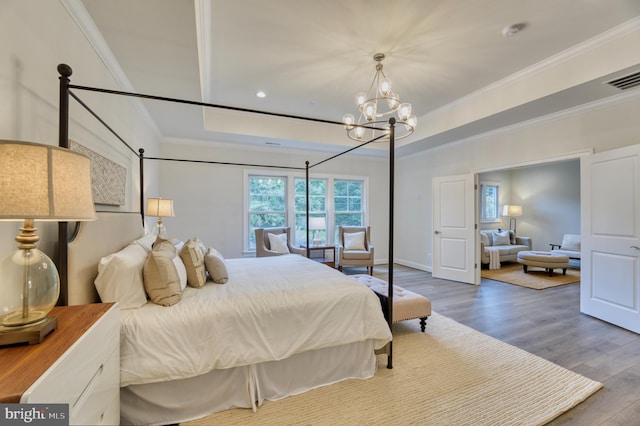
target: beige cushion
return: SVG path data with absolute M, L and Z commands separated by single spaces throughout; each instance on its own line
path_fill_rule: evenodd
M 180 252 L 180 256 L 185 266 L 187 274 L 187 282 L 189 286 L 196 288 L 202 287 L 206 281 L 206 271 L 204 262 L 204 258 L 206 253 L 206 249 L 200 240 L 196 237 L 185 242 Z
M 179 302 L 182 297 L 182 290 L 180 284 L 180 279 L 174 261 L 176 254 L 175 248 L 171 242 L 166 240 L 155 241 L 152 252 L 148 256 L 143 268 L 144 286 L 147 293 L 152 302 L 164 306 L 170 306 Z
M 288 246 L 288 239 L 287 241 L 288 235 L 285 233 L 279 234 L 275 234 L 269 233 L 268 236 L 271 250 L 282 254 L 286 254 L 290 253 Z
M 361 232 L 349 233 L 343 233 L 344 243 L 344 250 L 366 250 L 364 240 L 365 232 Z
M 225 284 L 228 280 L 228 274 L 224 258 L 221 253 L 213 248 L 209 248 L 205 256 L 205 266 L 208 273 L 212 280 L 216 283 L 221 284 Z
M 490 231 L 482 231 L 480 232 L 481 242 L 486 246 L 484 247 L 491 246 L 492 244 L 492 239 L 490 233 Z

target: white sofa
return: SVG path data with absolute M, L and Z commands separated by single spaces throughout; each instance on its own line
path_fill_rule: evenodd
M 481 263 L 484 265 L 490 265 L 490 255 L 489 251 L 493 250 L 497 252 L 499 257 L 499 262 L 510 261 L 517 261 L 517 254 L 521 251 L 532 250 L 532 242 L 530 237 L 519 237 L 515 235 L 514 231 L 510 230 L 480 230 L 481 252 Z

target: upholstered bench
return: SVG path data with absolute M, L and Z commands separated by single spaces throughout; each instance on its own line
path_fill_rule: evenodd
M 425 331 L 427 317 L 431 315 L 431 301 L 427 298 L 398 286 L 394 285 L 393 302 L 393 314 L 392 323 L 414 319 L 420 319 L 421 332 Z M 366 285 L 377 294 L 381 301 L 382 307 L 384 312 L 387 317 L 388 291 L 388 282 L 369 275 L 363 274 L 351 275 L 351 277 Z
M 552 252 L 532 251 L 522 251 L 517 254 L 517 262 L 523 265 L 524 272 L 527 273 L 529 266 L 545 268 L 549 275 L 552 276 L 554 269 L 563 269 L 563 275 L 566 275 L 566 271 L 569 265 L 569 256 Z

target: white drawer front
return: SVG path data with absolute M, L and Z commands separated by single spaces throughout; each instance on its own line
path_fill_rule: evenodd
M 119 393 L 119 309 L 115 306 L 106 313 L 61 357 L 24 393 L 21 400 L 22 403 L 69 403 L 70 423 L 81 423 L 74 420 L 78 412 L 85 416 L 83 405 L 88 404 L 92 407 L 93 393 L 100 393 L 106 401 L 100 405 L 105 405 L 111 398 L 108 393 Z

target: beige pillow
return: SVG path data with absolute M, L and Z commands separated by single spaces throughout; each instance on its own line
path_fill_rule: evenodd
M 180 278 L 173 260 L 176 256 L 176 252 L 172 243 L 165 240 L 154 242 L 153 249 L 147 258 L 143 268 L 143 277 L 145 289 L 151 301 L 159 305 L 166 306 L 170 306 L 179 302 L 182 297 L 182 290 L 180 284 Z
M 268 236 L 271 250 L 281 254 L 285 254 L 290 253 L 288 246 L 287 235 L 286 233 L 278 234 L 273 234 L 269 233 Z
M 228 280 L 228 272 L 222 254 L 213 248 L 209 248 L 209 249 L 205 256 L 205 266 L 207 271 L 214 282 L 220 284 L 225 284 Z
M 196 288 L 200 288 L 206 283 L 206 271 L 204 263 L 204 257 L 206 253 L 206 250 L 200 240 L 197 237 L 185 242 L 180 252 L 180 256 L 185 266 L 187 274 L 187 282 L 189 286 Z
M 365 250 L 364 240 L 365 232 L 361 231 L 361 232 L 348 233 L 344 233 L 344 250 Z

